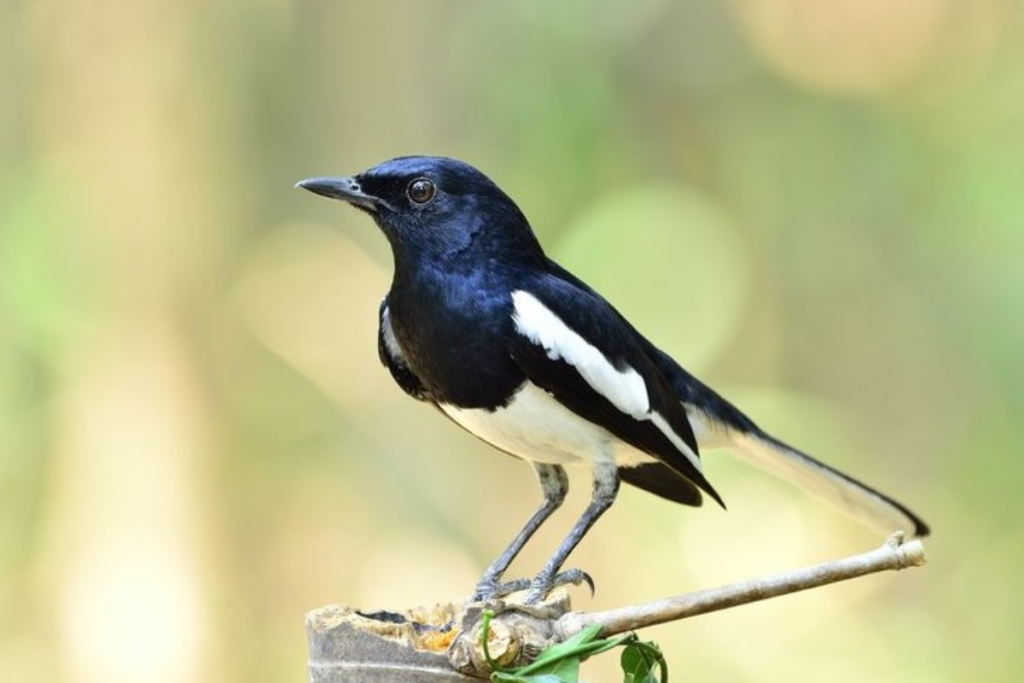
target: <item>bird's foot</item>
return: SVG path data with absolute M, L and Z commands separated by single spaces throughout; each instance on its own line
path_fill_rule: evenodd
M 567 585 L 580 585 L 585 583 L 593 594 L 595 590 L 595 585 L 591 576 L 582 570 L 574 568 L 566 570 L 555 575 L 549 575 L 543 572 L 532 579 L 519 579 L 502 583 L 484 580 L 479 583 L 470 602 L 481 602 L 505 597 L 511 594 L 530 589 L 524 604 L 533 605 L 544 599 L 554 588 Z

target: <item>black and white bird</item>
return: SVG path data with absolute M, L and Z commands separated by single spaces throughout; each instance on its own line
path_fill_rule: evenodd
M 569 554 L 614 500 L 622 481 L 683 505 L 700 506 L 704 493 L 722 505 L 722 499 L 703 474 L 700 451 L 724 446 L 763 468 L 827 500 L 883 532 L 902 530 L 923 537 L 929 527 L 904 505 L 770 436 L 730 403 L 703 384 L 637 331 L 621 313 L 590 287 L 546 256 L 522 211 L 494 182 L 469 164 L 449 158 L 401 156 L 352 177 L 321 177 L 302 180 L 297 186 L 326 197 L 342 200 L 371 215 L 388 240 L 394 256 L 394 278 L 379 308 L 379 356 L 400 387 L 413 398 L 433 404 L 451 420 L 494 447 L 532 463 L 545 500 L 477 584 L 474 599 L 488 599 L 528 584 L 527 603 L 541 600 L 555 584 L 586 578 L 578 569 L 559 573 Z M 592 500 L 560 547 L 531 582 L 500 583 L 505 570 L 539 527 L 562 503 L 569 487 L 564 465 L 589 464 L 593 479 Z

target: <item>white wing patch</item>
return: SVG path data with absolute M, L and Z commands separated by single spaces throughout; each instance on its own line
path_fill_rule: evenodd
M 685 442 L 671 427 L 671 426 L 659 412 L 652 412 L 646 417 L 652 421 L 655 425 L 669 440 L 679 451 L 685 455 L 698 472 L 703 472 L 702 467 L 702 462 Z
M 517 331 L 532 342 L 543 347 L 551 360 L 563 360 L 575 368 L 592 389 L 603 396 L 619 410 L 637 420 L 650 420 L 691 463 L 698 471 L 702 471 L 701 462 L 694 452 L 672 428 L 662 415 L 651 409 L 646 384 L 642 376 L 633 368 L 618 369 L 603 353 L 571 328 L 532 294 L 518 289 L 512 295 L 514 307 L 513 320 Z
M 517 330 L 533 342 L 543 347 L 552 360 L 561 359 L 573 366 L 593 389 L 606 398 L 619 410 L 637 419 L 644 419 L 650 410 L 646 385 L 642 377 L 633 368 L 617 369 L 599 350 L 570 328 L 555 314 L 532 295 L 521 290 L 512 293 L 515 312 L 513 318 Z

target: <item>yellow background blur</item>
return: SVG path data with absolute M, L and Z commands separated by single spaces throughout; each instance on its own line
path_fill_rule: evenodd
M 283 0 L 6 0 L 0 17 L 0 681 L 304 681 L 303 612 L 324 603 L 397 607 L 463 596 L 540 499 L 528 466 L 497 454 L 400 393 L 376 359 L 376 310 L 391 275 L 388 247 L 369 220 L 352 210 L 291 188 L 303 176 L 356 172 L 399 153 L 463 157 L 489 174 L 521 204 L 550 253 L 602 291 L 656 342 L 782 437 L 908 502 L 934 526 L 927 569 L 874 577 L 646 631 L 667 651 L 674 679 L 748 681 L 1016 681 L 1024 677 L 1022 482 L 1024 471 L 1024 11 L 1015 0 L 641 0 L 634 2 L 287 2 Z M 705 465 L 731 510 L 680 508 L 629 489 L 572 558 L 597 580 L 597 596 L 575 593 L 576 608 L 604 609 L 869 549 L 882 540 L 794 490 L 713 452 Z M 590 483 L 581 471 L 567 506 L 513 567 L 522 576 L 537 570 L 584 505 Z M 615 681 L 614 654 L 586 666 L 589 681 Z

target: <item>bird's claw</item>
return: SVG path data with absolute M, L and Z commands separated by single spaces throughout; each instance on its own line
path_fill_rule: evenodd
M 595 591 L 595 585 L 589 574 L 577 568 L 572 568 L 552 576 L 542 572 L 530 582 L 530 589 L 524 602 L 528 605 L 534 605 L 542 600 L 556 587 L 570 584 L 575 585 L 586 583 L 590 590 L 592 597 Z
M 576 568 L 572 568 L 551 576 L 542 572 L 532 579 L 519 579 L 502 583 L 483 581 L 478 585 L 470 602 L 479 602 L 502 598 L 519 591 L 530 590 L 524 602 L 529 605 L 536 604 L 548 595 L 554 588 L 567 585 L 580 585 L 585 583 L 589 587 L 592 597 L 595 591 L 595 585 L 591 576 L 582 570 Z

